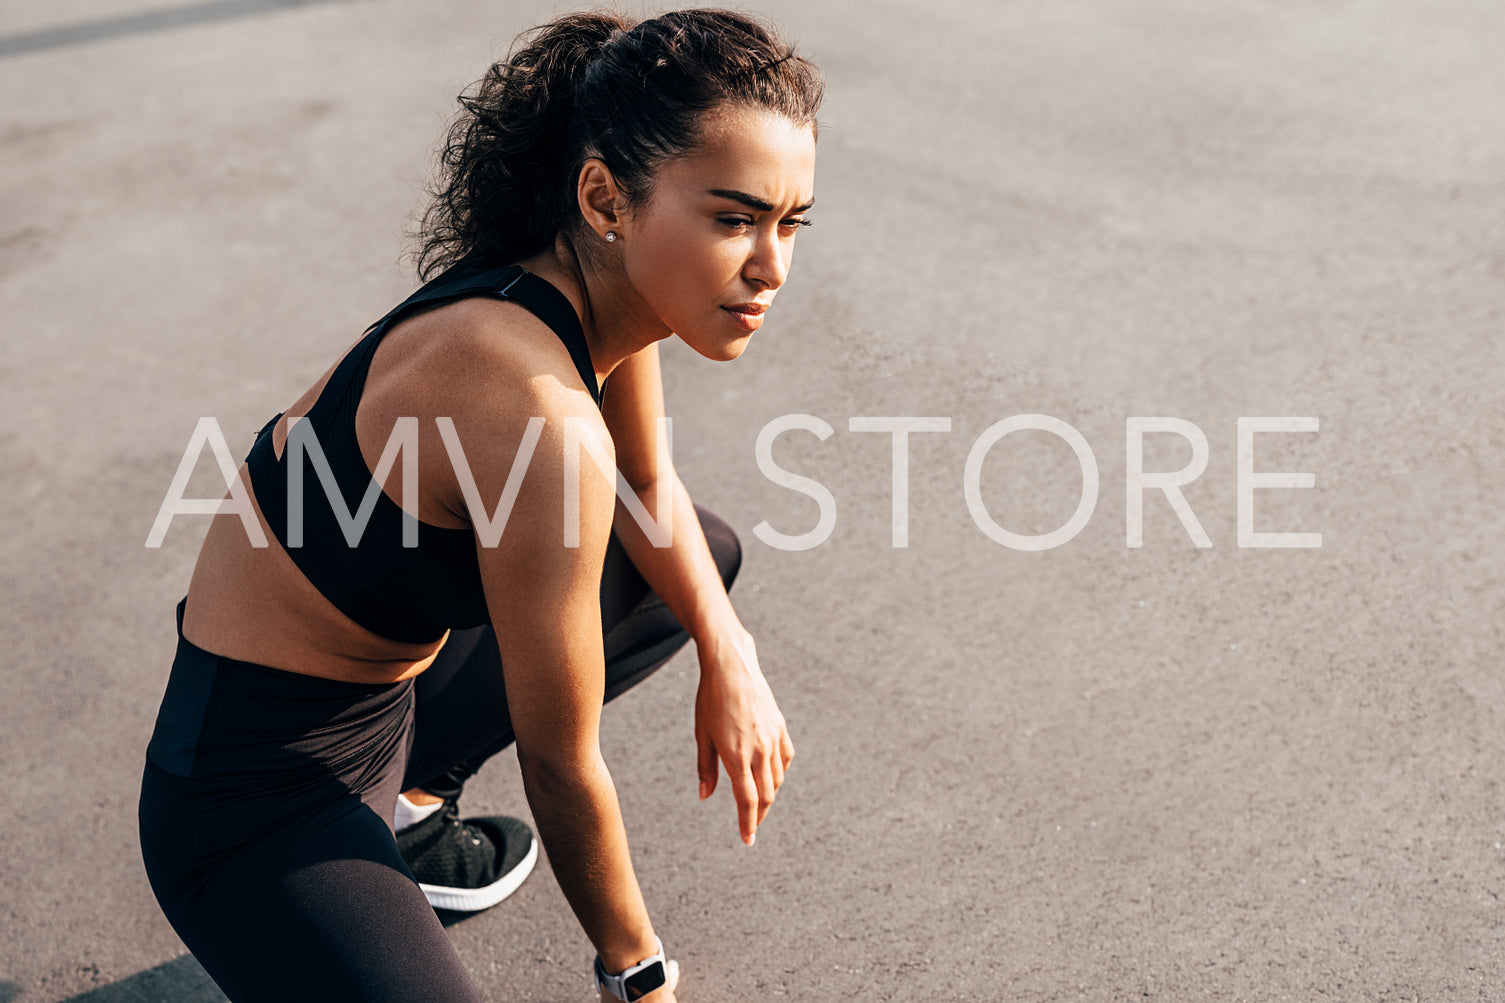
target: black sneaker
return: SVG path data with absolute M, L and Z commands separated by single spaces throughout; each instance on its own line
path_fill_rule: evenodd
M 536 864 L 538 847 L 528 826 L 520 820 L 504 816 L 478 817 L 460 821 L 456 800 L 450 799 L 435 813 L 396 834 L 397 847 L 432 907 L 469 913 L 485 909 L 502 901 L 520 886 Z

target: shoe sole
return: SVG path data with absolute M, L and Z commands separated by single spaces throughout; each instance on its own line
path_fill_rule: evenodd
M 463 889 L 418 883 L 431 907 L 461 912 L 471 912 L 483 910 L 495 905 L 511 895 L 530 874 L 536 862 L 538 853 L 538 841 L 533 839 L 525 856 L 514 868 L 492 884 L 475 889 Z

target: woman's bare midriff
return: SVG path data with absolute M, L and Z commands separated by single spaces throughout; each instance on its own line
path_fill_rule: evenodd
M 238 516 L 215 516 L 193 573 L 184 614 L 183 635 L 188 641 L 214 654 L 323 678 L 365 683 L 395 682 L 418 674 L 430 665 L 444 641 L 422 645 L 401 643 L 371 633 L 349 619 L 311 585 L 273 535 L 257 505 L 256 512 L 268 545 L 254 548 Z M 243 466 L 240 477 L 250 495 L 249 481 Z

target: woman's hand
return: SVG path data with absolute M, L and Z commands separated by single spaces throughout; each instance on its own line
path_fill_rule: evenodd
M 667 977 L 667 986 L 640 998 L 641 1003 L 677 1003 L 675 992 L 679 978 L 679 966 L 676 960 L 671 959 L 666 961 Z M 616 996 L 603 987 L 599 992 L 600 1003 L 622 1003 Z
M 695 734 L 698 750 L 699 795 L 703 801 L 713 793 L 719 779 L 718 760 L 725 766 L 737 804 L 740 834 L 744 842 L 752 846 L 757 828 L 766 815 L 795 753 L 785 721 L 758 664 L 753 638 L 740 624 L 735 622 L 697 643 L 701 671 L 695 711 Z

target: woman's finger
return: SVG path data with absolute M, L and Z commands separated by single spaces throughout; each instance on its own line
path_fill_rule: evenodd
M 738 811 L 740 835 L 744 842 L 749 845 L 753 844 L 759 816 L 759 796 L 756 783 L 750 772 L 745 768 L 734 772 L 729 766 L 728 773 L 733 785 L 733 789 Z
M 702 733 L 696 735 L 697 747 L 697 769 L 699 780 L 699 797 L 702 801 L 711 796 L 717 785 L 719 774 L 718 762 L 715 748 L 708 736 Z
M 766 757 L 753 769 L 758 788 L 759 798 L 759 803 L 757 815 L 757 824 L 761 825 L 773 803 L 776 791 L 771 766 L 771 757 Z

